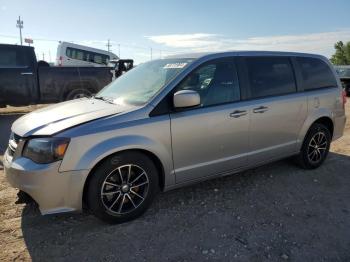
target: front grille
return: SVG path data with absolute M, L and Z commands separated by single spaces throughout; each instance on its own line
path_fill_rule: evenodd
M 21 138 L 21 137 L 16 134 L 12 133 L 11 134 L 8 146 L 8 152 L 10 156 L 14 156 L 15 152 L 16 152 L 17 146 Z

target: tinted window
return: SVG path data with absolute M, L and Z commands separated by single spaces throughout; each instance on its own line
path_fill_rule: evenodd
M 72 56 L 72 49 L 71 48 L 67 48 L 66 51 L 66 56 L 71 58 Z
M 94 61 L 95 63 L 99 63 L 99 64 L 103 63 L 103 59 L 101 55 L 99 55 L 95 54 L 94 57 Z
M 91 62 L 101 64 L 107 64 L 109 61 L 109 56 L 92 52 L 74 48 L 67 47 L 66 52 L 67 57 L 74 59 Z
M 74 58 L 79 60 L 83 60 L 83 51 L 78 50 L 74 50 L 73 53 L 74 55 L 73 56 Z
M 221 104 L 240 100 L 240 93 L 238 79 L 236 70 L 235 65 L 232 61 L 223 61 L 217 60 L 212 62 L 207 63 L 191 72 L 181 83 L 178 87 L 176 91 L 183 90 L 192 90 L 196 91 L 200 94 L 201 100 L 201 107 L 205 106 Z
M 24 52 L 24 50 L 22 50 L 22 51 L 17 48 L 13 48 L 4 47 L 0 48 L 0 67 L 6 68 L 7 67 L 20 67 L 25 66 L 23 54 Z
M 250 57 L 246 58 L 246 62 L 251 92 L 251 97 L 255 98 L 287 94 L 289 93 L 296 92 L 296 87 L 294 75 L 291 63 L 288 57 Z
M 301 58 L 297 58 L 298 63 L 301 70 L 303 81 L 304 90 L 310 90 L 319 88 L 337 86 L 335 78 L 331 70 L 327 64 L 323 61 L 319 59 L 315 58 L 299 57 Z

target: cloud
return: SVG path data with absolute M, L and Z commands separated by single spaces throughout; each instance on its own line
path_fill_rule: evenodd
M 206 47 L 216 42 L 216 36 L 218 35 L 212 34 L 197 33 L 193 34 L 177 34 L 167 35 L 151 36 L 145 37 L 156 43 L 163 44 L 169 47 L 180 48 L 192 48 L 194 49 L 199 48 Z
M 211 52 L 227 50 L 250 50 L 291 51 L 304 52 L 319 53 L 329 57 L 334 51 L 334 43 L 340 40 L 345 41 L 350 41 L 350 28 L 337 31 L 307 34 L 293 35 L 266 36 L 260 37 L 252 37 L 244 39 L 234 39 L 216 34 L 197 33 L 191 34 L 175 34 L 152 36 L 145 36 L 150 40 L 158 44 L 164 45 L 169 48 L 180 49 L 187 52 Z

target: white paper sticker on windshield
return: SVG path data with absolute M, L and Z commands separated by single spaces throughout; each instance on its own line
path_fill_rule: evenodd
M 166 69 L 176 69 L 183 68 L 188 64 L 186 63 L 171 63 L 167 64 L 163 67 Z

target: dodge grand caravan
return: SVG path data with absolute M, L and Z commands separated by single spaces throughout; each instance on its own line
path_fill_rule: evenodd
M 325 57 L 307 54 L 278 52 L 224 52 L 226 53 L 182 55 L 148 62 L 138 66 L 107 86 L 94 97 L 65 102 L 35 111 L 18 119 L 13 125 L 9 145 L 4 157 L 5 174 L 11 185 L 29 194 L 38 204 L 42 214 L 82 210 L 85 206 L 101 219 L 111 223 L 119 223 L 139 217 L 150 205 L 157 192 L 165 191 L 210 178 L 232 174 L 279 159 L 293 156 L 302 168 L 311 169 L 319 167 L 327 156 L 331 142 L 342 136 L 345 123 L 344 105 L 346 101 L 340 83 L 332 66 Z

